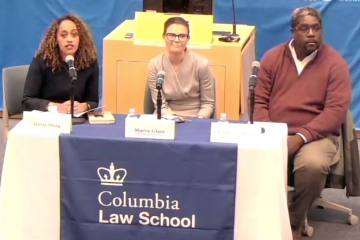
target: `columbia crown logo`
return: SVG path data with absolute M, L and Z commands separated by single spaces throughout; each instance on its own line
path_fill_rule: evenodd
M 98 168 L 97 172 L 99 177 L 101 181 L 101 185 L 121 186 L 123 186 L 124 180 L 127 175 L 127 170 L 123 168 L 121 168 L 115 169 L 115 167 L 113 163 L 111 163 L 110 168 L 106 168 L 102 167 Z

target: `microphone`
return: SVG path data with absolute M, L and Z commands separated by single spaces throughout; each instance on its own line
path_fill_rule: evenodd
M 65 61 L 68 65 L 68 70 L 70 78 L 72 82 L 77 80 L 77 73 L 76 69 L 74 65 L 74 57 L 70 55 L 68 55 L 67 57 L 66 55 Z
M 159 70 L 161 71 L 158 71 L 157 75 L 156 88 L 157 90 L 161 90 L 162 88 L 165 76 L 165 72 L 163 70 Z
M 254 61 L 251 66 L 252 66 L 252 73 L 250 76 L 249 82 L 250 100 L 250 123 L 252 124 L 254 123 L 254 119 L 255 101 L 255 88 L 257 81 L 257 77 L 260 66 L 260 64 L 258 61 Z
M 165 76 L 165 72 L 163 70 L 159 70 L 157 74 L 156 89 L 158 90 L 157 97 L 157 102 L 156 100 L 157 108 L 157 119 L 160 120 L 161 118 L 162 99 L 161 89 L 162 89 Z
M 70 55 L 68 55 L 67 57 L 66 55 L 65 61 L 68 65 L 68 70 L 71 82 L 70 93 L 70 112 L 72 119 L 72 124 L 81 124 L 85 123 L 85 118 L 76 118 L 74 115 L 74 111 L 75 93 L 75 83 L 77 79 L 77 73 L 76 69 L 74 65 L 74 57 Z
M 236 31 L 236 12 L 234 0 L 232 0 L 232 12 L 233 16 L 232 33 L 229 35 L 224 37 L 220 37 L 219 40 L 219 41 L 224 42 L 239 42 L 240 40 L 240 38 Z
M 249 80 L 249 89 L 250 91 L 255 89 L 255 88 L 257 81 L 257 77 L 260 66 L 260 63 L 258 61 L 254 61 L 251 66 L 252 66 L 252 73 Z

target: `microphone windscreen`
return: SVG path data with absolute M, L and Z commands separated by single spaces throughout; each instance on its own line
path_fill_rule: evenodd
M 252 64 L 252 68 L 256 67 L 259 68 L 260 68 L 260 62 L 256 61 L 253 61 Z
M 68 55 L 67 57 L 66 55 L 65 62 L 69 63 L 67 62 L 71 61 L 74 61 L 74 57 L 72 55 Z
M 158 71 L 157 75 L 159 75 L 157 76 L 161 75 L 165 76 L 165 72 L 163 70 L 159 70 L 161 71 Z

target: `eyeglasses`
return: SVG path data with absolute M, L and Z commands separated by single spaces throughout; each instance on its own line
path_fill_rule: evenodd
M 300 31 L 304 33 L 308 33 L 311 28 L 313 32 L 316 33 L 320 32 L 322 30 L 322 26 L 318 25 L 308 26 L 310 25 L 302 25 L 293 29 Z
M 165 35 L 168 40 L 172 41 L 176 39 L 177 37 L 179 41 L 186 41 L 189 37 L 189 35 L 185 34 L 178 34 L 170 33 L 166 33 Z

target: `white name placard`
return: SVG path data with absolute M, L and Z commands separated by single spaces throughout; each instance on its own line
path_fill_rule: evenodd
M 255 136 L 263 134 L 264 130 L 261 126 L 258 125 L 248 124 L 232 123 L 222 122 L 215 122 L 211 123 L 211 131 L 210 142 L 234 143 L 238 143 L 242 137 L 247 136 Z
M 23 120 L 25 123 L 27 127 L 40 130 L 53 131 L 60 133 L 71 133 L 72 129 L 72 119 L 70 114 L 63 114 L 46 112 L 34 111 L 24 111 L 23 114 Z
M 126 118 L 125 123 L 125 138 L 136 138 L 159 139 L 163 139 L 174 140 L 176 135 L 176 122 L 171 120 L 166 120 L 162 119 L 160 120 L 152 118 Z

